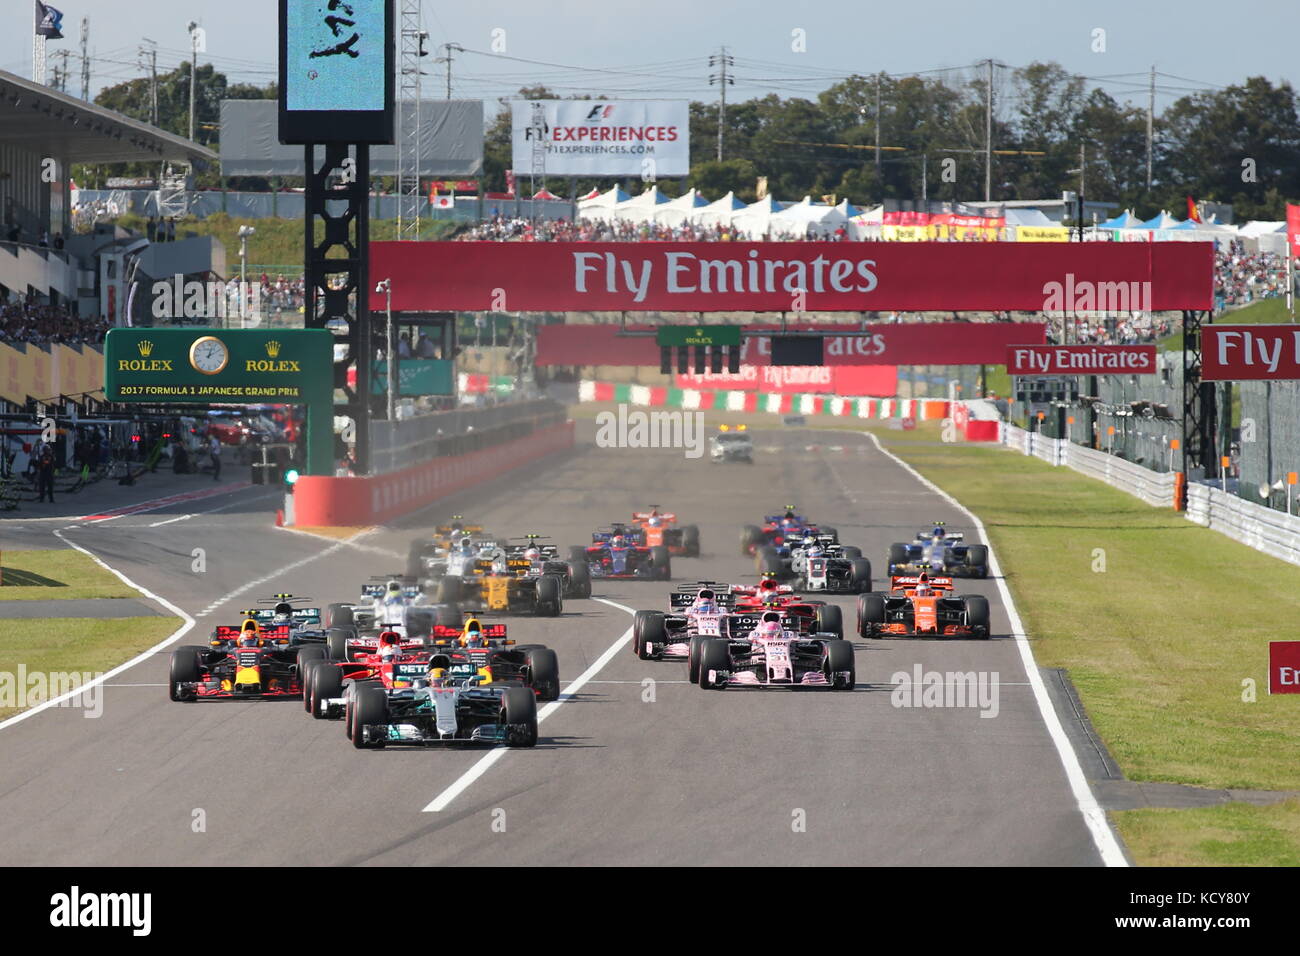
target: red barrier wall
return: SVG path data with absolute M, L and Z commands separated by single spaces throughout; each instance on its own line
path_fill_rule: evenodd
M 574 445 L 574 422 L 566 422 L 514 441 L 452 458 L 440 458 L 393 473 L 366 477 L 302 476 L 294 486 L 294 523 L 308 527 L 351 527 L 375 524 L 408 513 L 444 497 L 504 474 L 518 467 Z

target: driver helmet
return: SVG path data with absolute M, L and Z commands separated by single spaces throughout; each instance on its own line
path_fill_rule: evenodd
M 486 640 L 483 635 L 481 625 L 479 621 L 475 619 L 470 619 L 466 624 L 461 639 L 462 646 L 486 646 Z
M 615 534 L 612 538 L 610 543 L 612 547 L 619 548 L 626 547 L 626 538 L 621 534 Z
M 811 559 L 816 558 L 824 557 L 824 551 L 820 545 L 815 543 L 808 547 L 806 554 L 807 558 Z
M 259 633 L 260 629 L 256 620 L 252 618 L 248 618 L 243 622 L 238 642 L 240 647 L 258 647 L 260 642 Z
M 656 516 L 651 516 L 647 522 L 648 526 L 653 527 L 659 527 L 662 523 L 660 518 Z
M 540 549 L 535 546 L 531 546 L 525 550 L 524 555 L 529 561 L 536 561 L 540 559 L 541 555 Z
M 400 637 L 395 631 L 383 631 L 378 638 L 378 655 L 385 661 L 390 660 L 400 654 Z
M 945 530 L 943 526 L 934 526 L 932 533 L 933 538 L 937 540 L 941 539 L 945 537 Z
M 759 584 L 760 591 L 771 593 L 779 592 L 780 586 L 779 584 L 773 577 L 765 577 Z
M 756 629 L 756 633 L 761 637 L 780 637 L 782 633 L 782 628 L 780 622 L 774 619 L 768 619 L 761 622 Z
M 915 595 L 919 597 L 927 597 L 932 596 L 934 592 L 927 576 L 922 575 L 914 591 Z
M 717 612 L 718 608 L 715 599 L 715 595 L 713 591 L 708 589 L 702 589 L 698 594 L 692 610 L 697 613 L 712 614 Z
M 441 662 L 432 662 L 428 670 L 428 682 L 431 687 L 444 687 L 449 686 L 451 679 L 447 668 L 440 666 Z
M 391 599 L 396 599 L 401 597 L 402 589 L 401 584 L 397 581 L 389 581 L 387 585 L 387 596 Z
M 280 602 L 275 605 L 274 612 L 274 622 L 277 624 L 289 623 L 292 619 L 292 606 L 287 602 Z

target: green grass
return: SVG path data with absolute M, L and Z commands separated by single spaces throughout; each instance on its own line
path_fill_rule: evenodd
M 25 551 L 7 550 L 0 553 L 0 600 L 46 600 L 138 597 L 137 593 L 114 575 L 80 552 L 70 549 Z
M 301 219 L 234 218 L 224 213 L 216 213 L 202 220 L 188 220 L 178 224 L 178 238 L 190 235 L 217 237 L 226 248 L 228 271 L 234 274 L 239 268 L 239 244 L 238 229 L 245 225 L 253 226 L 257 232 L 248 240 L 248 260 L 251 268 L 259 268 L 263 265 L 283 267 L 279 271 L 287 270 L 294 276 L 302 274 L 303 248 L 303 223 Z M 429 220 L 425 219 L 420 239 L 443 239 L 457 225 L 449 220 Z M 396 220 L 372 220 L 370 224 L 370 238 L 375 241 L 394 239 L 396 234 Z M 147 218 L 133 214 L 119 218 L 116 224 L 145 234 Z M 324 224 L 318 221 L 316 231 L 317 242 L 324 238 Z
M 1196 525 L 1169 509 L 1154 508 L 1100 482 L 1000 448 L 923 442 L 930 428 L 907 434 L 877 430 L 886 445 L 982 518 L 1042 667 L 1066 667 L 1095 726 L 1127 778 L 1229 789 L 1300 790 L 1300 700 L 1266 694 L 1268 641 L 1291 637 L 1300 611 L 1300 570 Z M 1300 864 L 1300 800 L 1265 807 L 1236 804 L 1193 810 L 1136 810 L 1113 815 L 1136 861 L 1153 865 Z
M 176 617 L 144 617 L 110 619 L 92 618 L 61 618 L 56 620 L 0 619 L 0 674 L 16 675 L 21 664 L 27 674 L 84 673 L 100 674 L 156 644 L 175 631 L 181 622 Z M 0 720 L 13 715 L 23 708 L 0 705 Z M 29 706 L 40 700 L 26 700 Z
M 1098 730 L 1129 778 L 1228 788 L 1300 789 L 1300 763 L 1288 758 L 1300 745 L 1300 709 L 1293 698 L 1266 694 L 1267 642 L 1289 636 L 1300 613 L 1300 570 L 1194 524 L 1169 509 L 1154 508 L 1102 483 L 999 448 L 898 442 L 895 432 L 883 435 L 916 468 L 980 516 L 988 530 L 1042 666 L 1067 668 Z M 1244 680 L 1255 681 L 1256 701 L 1243 702 Z
M 1275 297 L 1256 301 L 1243 307 L 1216 316 L 1215 324 L 1289 324 L 1296 320 L 1287 310 L 1285 297 Z M 1183 346 L 1183 332 L 1178 331 L 1158 341 L 1158 346 L 1165 350 L 1181 350 Z
M 1263 807 L 1242 803 L 1231 803 L 1215 807 L 1192 809 L 1141 809 L 1114 813 L 1113 818 L 1130 852 L 1145 865 L 1176 866 L 1300 866 L 1300 801 L 1290 800 Z

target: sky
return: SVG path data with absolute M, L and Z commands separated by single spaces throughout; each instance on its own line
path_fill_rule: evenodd
M 1300 4 L 1290 1 L 1246 8 L 1216 0 L 1005 0 L 995 3 L 954 0 L 879 3 L 874 0 L 746 0 L 658 0 L 652 4 L 614 0 L 477 0 L 473 4 L 424 2 L 422 18 L 435 57 L 448 41 L 466 48 L 452 57 L 452 95 L 488 99 L 513 94 L 523 85 L 547 84 L 562 95 L 589 94 L 613 98 L 716 99 L 718 86 L 710 86 L 708 58 L 724 45 L 736 61 L 728 99 L 739 100 L 769 94 L 810 97 L 851 72 L 905 74 L 947 69 L 950 82 L 987 57 L 1012 68 L 1049 60 L 1090 78 L 1114 96 L 1146 106 L 1148 70 L 1157 69 L 1157 110 L 1187 92 L 1214 89 L 1256 74 L 1300 84 L 1300 62 L 1293 51 L 1300 32 Z M 158 43 L 160 72 L 189 56 L 188 21 L 197 21 L 205 31 L 207 52 L 199 55 L 236 81 L 264 83 L 275 78 L 276 0 L 56 0 L 67 39 L 48 43 L 50 57 L 62 49 L 78 55 L 81 19 L 89 17 L 92 98 L 102 87 L 144 75 L 139 52 L 146 36 Z M 4 0 L 0 23 L 0 68 L 30 77 L 32 2 Z M 445 65 L 427 60 L 425 96 L 445 96 Z M 80 61 L 73 59 L 69 92 L 80 93 Z M 1004 88 L 1007 71 L 999 71 L 998 88 Z

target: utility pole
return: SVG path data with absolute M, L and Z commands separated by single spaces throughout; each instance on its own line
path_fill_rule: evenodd
M 151 121 L 155 128 L 158 124 L 158 91 L 157 68 L 157 42 L 147 38 L 143 38 L 145 43 L 150 45 L 147 50 L 143 45 L 139 48 L 139 55 L 143 58 L 147 58 L 150 75 L 150 87 Z
M 452 75 L 453 51 L 458 52 L 464 52 L 464 48 L 460 45 L 455 43 L 444 43 L 441 48 L 445 51 L 445 55 L 436 59 L 435 62 L 440 62 L 445 64 L 445 98 L 451 100 L 452 82 Z
M 734 79 L 728 75 L 728 66 L 734 66 L 734 58 L 727 54 L 725 45 L 720 48 L 720 53 L 709 58 L 709 67 L 717 66 L 720 72 L 709 76 L 710 85 L 717 83 L 720 88 L 720 96 L 718 116 L 717 147 L 716 154 L 717 161 L 721 162 L 723 157 L 726 99 L 726 89 L 729 84 L 734 85 Z
M 985 193 L 984 198 L 986 202 L 991 201 L 992 164 L 992 118 L 993 88 L 993 73 L 994 61 L 990 57 L 986 62 L 987 71 L 986 78 L 986 112 L 985 135 Z
M 1086 169 L 1086 143 L 1080 143 L 1080 176 L 1078 206 L 1078 219 L 1079 239 L 1082 243 L 1084 236 Z
M 1153 122 L 1155 98 L 1155 82 L 1156 74 L 1154 65 L 1151 66 L 1146 131 L 1146 190 L 1150 190 L 1152 186 L 1153 158 Z
M 928 159 L 927 154 L 923 152 L 921 158 L 921 196 L 923 203 L 928 203 Z M 880 153 L 877 149 L 877 157 Z M 928 211 L 928 204 L 925 209 Z
M 89 27 L 89 16 L 82 18 L 80 29 L 81 85 L 81 98 L 89 103 L 90 97 L 90 59 L 88 51 Z
M 192 21 L 186 26 L 191 38 L 192 57 L 189 96 L 189 120 L 188 131 L 190 140 L 194 141 L 195 129 L 196 90 L 197 78 L 198 25 Z
M 878 71 L 875 78 L 875 155 L 874 159 L 878 184 L 879 182 L 881 159 L 881 98 L 882 74 Z
M 71 54 L 66 50 L 59 50 L 53 56 L 56 61 L 62 60 L 62 67 L 57 61 L 50 70 L 52 75 L 50 87 L 61 92 L 66 92 L 66 84 L 68 73 L 68 59 Z

